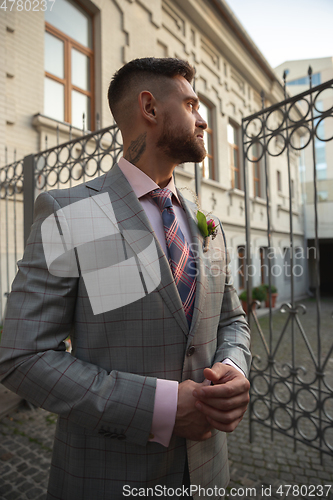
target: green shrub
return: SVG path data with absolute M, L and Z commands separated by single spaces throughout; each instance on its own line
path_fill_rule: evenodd
M 266 294 L 267 294 L 265 289 L 262 284 L 261 286 L 255 287 L 253 288 L 252 292 L 252 296 L 253 300 L 256 300 L 260 302 L 264 301 L 266 298 Z
M 261 302 L 265 300 L 267 292 L 266 291 L 263 287 L 263 285 L 259 286 L 252 289 L 252 299 Z M 239 295 L 239 299 L 242 301 L 247 301 L 247 290 L 245 290 Z
M 269 290 L 269 285 L 267 284 L 263 284 L 265 285 L 262 285 L 265 290 L 265 291 L 268 296 Z M 278 293 L 278 292 L 277 288 L 273 285 L 271 285 L 271 293 Z

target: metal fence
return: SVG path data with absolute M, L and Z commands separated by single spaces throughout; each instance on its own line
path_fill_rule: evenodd
M 0 169 L 0 325 L 2 322 L 2 314 L 4 310 L 9 293 L 12 281 L 17 271 L 17 260 L 23 253 L 23 184 L 23 159 L 12 163 Z
M 243 119 L 242 124 L 244 168 L 246 231 L 246 265 L 251 266 L 251 231 L 250 204 L 248 184 L 249 171 L 253 164 L 262 163 L 265 180 L 266 209 L 268 252 L 272 247 L 271 200 L 272 178 L 269 171 L 269 162 L 272 157 L 284 155 L 288 168 L 289 208 L 289 249 L 290 269 L 294 271 L 295 257 L 293 217 L 293 203 L 290 155 L 294 151 L 302 151 L 307 147 L 311 148 L 311 159 L 313 176 L 315 245 L 313 249 L 315 258 L 315 310 L 316 320 L 314 326 L 308 322 L 306 306 L 295 301 L 295 272 L 290 272 L 290 303 L 284 303 L 280 309 L 280 319 L 270 306 L 268 323 L 265 331 L 259 324 L 251 297 L 251 277 L 247 282 L 248 307 L 252 309 L 249 316 L 253 337 L 258 339 L 251 372 L 250 432 L 252 440 L 254 423 L 263 425 L 275 431 L 291 437 L 295 447 L 298 441 L 324 453 L 333 455 L 333 371 L 328 369 L 333 350 L 333 314 L 330 318 L 329 331 L 322 330 L 322 304 L 320 292 L 320 272 L 317 169 L 315 142 L 333 140 L 322 135 L 322 124 L 333 116 L 333 107 L 326 109 L 319 105 L 333 88 L 333 80 L 313 88 L 311 84 L 311 68 L 309 68 L 309 90 L 290 98 L 265 109 L 262 93 L 263 110 Z M 270 291 L 272 284 L 272 260 L 268 258 L 268 285 Z M 304 137 L 298 142 L 297 135 Z M 250 153 L 255 148 L 257 155 Z
M 17 272 L 17 261 L 23 254 L 24 247 L 27 241 L 33 221 L 33 209 L 35 199 L 40 192 L 56 188 L 63 188 L 70 187 L 107 172 L 117 160 L 122 150 L 122 142 L 120 132 L 116 124 L 56 146 L 34 155 L 27 156 L 23 159 L 0 168 L 0 325 L 4 314 L 7 297 L 10 291 L 11 284 Z

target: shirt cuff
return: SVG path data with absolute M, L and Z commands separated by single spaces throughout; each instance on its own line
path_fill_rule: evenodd
M 149 441 L 159 443 L 166 447 L 168 447 L 172 434 L 175 423 L 177 409 L 178 395 L 178 381 L 173 381 L 161 379 L 157 379 L 156 386 L 154 408 L 151 430 L 149 437 Z
M 242 369 L 237 366 L 233 361 L 228 358 L 225 358 L 222 362 L 223 364 L 227 364 L 234 367 L 235 368 L 241 373 L 245 376 L 245 374 Z

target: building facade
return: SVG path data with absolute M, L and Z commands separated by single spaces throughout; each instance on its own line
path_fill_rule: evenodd
M 232 12 L 224 0 L 93 0 L 36 0 L 38 8 L 28 11 L 29 4 L 27 0 L 22 10 L 14 9 L 2 12 L 0 18 L 0 50 L 0 167 L 14 161 L 14 150 L 18 158 L 50 147 L 86 132 L 113 124 L 106 97 L 112 73 L 131 59 L 141 57 L 176 57 L 188 60 L 196 69 L 195 89 L 201 101 L 201 112 L 208 124 L 205 139 L 208 155 L 201 166 L 200 203 L 203 210 L 214 213 L 222 220 L 227 236 L 236 288 L 240 291 L 245 288 L 244 268 L 245 227 L 242 137 L 241 120 L 262 108 L 261 91 L 265 93 L 265 107 L 284 99 L 281 82 Z M 267 282 L 267 259 L 271 257 L 274 270 L 272 281 L 278 289 L 280 300 L 288 300 L 290 293 L 289 245 L 289 194 L 286 171 L 287 167 L 285 154 L 269 160 L 268 169 L 271 196 L 270 207 L 274 253 L 268 251 L 265 177 L 260 148 L 253 148 L 247 154 L 253 258 L 253 286 Z M 291 156 L 294 237 L 296 248 L 304 250 L 303 212 L 298 165 L 299 158 L 296 150 Z M 194 164 L 185 164 L 176 168 L 176 183 L 179 188 L 195 190 Z M 307 278 L 304 269 L 296 281 L 296 295 L 303 295 L 307 287 Z M 2 231 L 1 256 L 12 245 Z M 2 293 L 8 292 L 2 263 Z M 251 135 L 259 134 L 255 124 L 246 132 Z M 9 251 L 12 268 L 15 254 Z M 183 193 L 192 200 L 192 193 Z M 1 211 L 5 209 L 3 199 Z

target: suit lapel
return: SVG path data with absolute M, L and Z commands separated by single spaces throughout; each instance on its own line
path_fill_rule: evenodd
M 208 281 L 205 263 L 206 260 L 203 253 L 203 237 L 198 228 L 195 213 L 196 212 L 195 205 L 186 200 L 178 190 L 179 197 L 186 213 L 190 229 L 196 257 L 197 275 L 196 294 L 192 321 L 189 335 L 189 339 L 193 337 L 198 328 L 204 307 L 205 300 L 207 292 Z
M 161 279 L 159 284 L 157 285 L 156 276 L 151 276 L 151 269 L 146 267 L 144 262 L 141 262 L 157 287 L 157 290 L 161 295 L 171 313 L 175 318 L 185 335 L 188 336 L 188 325 L 180 297 L 171 272 L 170 266 L 150 224 L 149 220 L 141 204 L 132 189 L 126 178 L 116 163 L 103 179 L 99 178 L 87 184 L 87 187 L 100 193 L 108 192 L 111 201 L 112 211 L 109 207 L 99 203 L 96 193 L 91 193 L 103 212 L 113 223 L 118 225 L 119 230 L 136 255 L 140 254 L 147 248 L 147 236 L 152 235 L 155 241 L 159 262 L 161 274 Z M 133 234 L 142 234 L 142 238 L 133 238 Z

